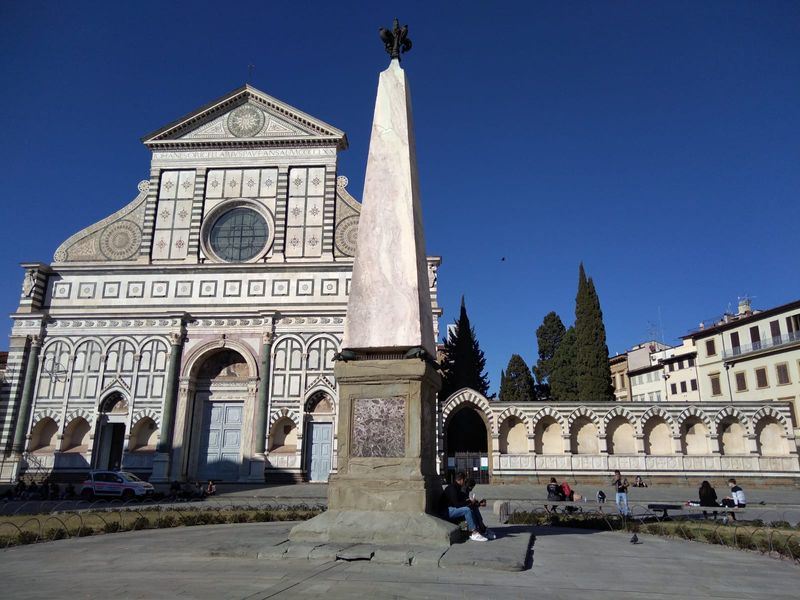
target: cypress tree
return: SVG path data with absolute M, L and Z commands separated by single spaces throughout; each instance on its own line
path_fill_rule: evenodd
M 578 400 L 578 392 L 576 370 L 576 335 L 575 328 L 571 326 L 566 331 L 554 353 L 551 364 L 551 369 L 549 377 L 550 392 L 553 400 L 566 402 Z
M 469 387 L 486 396 L 489 386 L 489 382 L 485 370 L 486 359 L 480 347 L 468 317 L 463 295 L 461 301 L 460 315 L 451 334 L 446 338 L 444 346 L 444 357 L 442 362 L 443 386 L 439 394 L 441 399 L 445 399 L 461 388 Z
M 533 369 L 539 389 L 546 397 L 548 394 L 548 384 L 550 375 L 552 368 L 552 362 L 554 354 L 566 331 L 564 324 L 557 313 L 551 311 L 544 317 L 542 325 L 536 331 L 538 354 L 539 358 Z
M 586 277 L 582 262 L 579 271 L 579 280 L 576 301 L 576 317 L 575 324 L 576 346 L 575 364 L 577 376 L 577 390 L 579 401 L 613 401 L 613 389 L 611 385 L 611 379 L 605 330 L 598 296 L 592 279 Z
M 522 357 L 517 354 L 513 354 L 510 359 L 506 370 L 501 376 L 501 384 L 499 396 L 501 401 L 514 402 L 525 402 L 535 400 L 535 392 L 533 378 L 530 370 Z

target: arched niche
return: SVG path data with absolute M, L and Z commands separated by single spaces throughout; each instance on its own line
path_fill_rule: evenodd
M 709 433 L 708 429 L 701 419 L 694 417 L 690 417 L 685 420 L 681 427 L 682 433 L 681 438 L 682 450 L 685 455 L 705 455 L 710 454 L 710 446 Z
M 635 427 L 625 417 L 617 416 L 610 421 L 606 428 L 606 434 L 608 450 L 608 454 L 636 454 Z
M 450 416 L 446 428 L 447 437 L 446 442 L 447 452 L 449 456 L 456 452 L 480 452 L 484 453 L 488 451 L 488 430 L 479 408 L 466 402 Z
M 536 454 L 563 454 L 564 448 L 561 425 L 556 419 L 551 416 L 543 416 L 536 424 L 534 432 L 534 445 Z
M 644 431 L 645 453 L 649 455 L 668 455 L 674 453 L 671 428 L 667 422 L 660 417 L 653 417 L 647 421 L 644 427 Z
M 503 421 L 500 427 L 499 436 L 499 450 L 501 454 L 525 454 L 528 452 L 527 429 L 524 422 L 519 418 L 515 416 L 510 416 Z
M 61 447 L 62 452 L 75 453 L 83 453 L 88 450 L 90 431 L 90 424 L 82 417 L 77 417 L 69 423 L 65 429 Z
M 747 445 L 747 433 L 745 427 L 734 417 L 728 417 L 721 422 L 719 426 L 718 434 L 720 442 L 720 450 L 722 455 L 743 455 L 748 454 Z
M 156 423 L 149 417 L 143 417 L 134 425 L 131 431 L 128 447 L 131 452 L 150 452 L 155 451 L 158 440 L 158 429 Z
M 594 422 L 586 416 L 581 416 L 574 420 L 571 430 L 570 437 L 570 446 L 572 454 L 599 454 L 599 446 L 598 429 Z
M 271 429 L 269 439 L 269 452 L 282 453 L 293 453 L 297 450 L 298 438 L 296 425 L 292 420 L 287 417 L 282 417 L 274 423 Z
M 774 418 L 770 417 L 765 417 L 758 422 L 755 429 L 758 449 L 759 454 L 763 456 L 785 456 L 789 454 L 787 442 L 784 435 L 785 431 L 784 426 Z
M 36 454 L 51 454 L 55 449 L 56 438 L 58 431 L 58 425 L 51 417 L 44 417 L 38 421 L 31 431 L 31 437 L 29 446 L 29 450 Z

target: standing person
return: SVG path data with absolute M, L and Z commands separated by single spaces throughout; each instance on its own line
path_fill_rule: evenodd
M 627 497 L 628 485 L 627 479 L 623 478 L 619 470 L 614 470 L 614 477 L 612 480 L 612 485 L 614 486 L 616 494 L 616 503 L 619 513 L 624 516 L 628 516 L 630 514 Z
M 699 489 L 699 499 L 701 507 L 718 507 L 717 495 L 714 489 L 708 481 L 703 481 Z M 707 511 L 703 511 L 704 518 L 707 519 L 708 515 Z M 717 511 L 713 511 L 713 518 L 717 519 Z
M 744 508 L 746 505 L 746 499 L 742 488 L 737 484 L 736 479 L 732 478 L 727 482 L 731 492 L 731 495 L 723 499 L 722 505 L 728 507 L 737 507 Z M 729 515 L 731 519 L 735 521 L 736 517 L 734 512 L 730 512 Z
M 484 524 L 478 506 L 485 506 L 485 501 L 477 502 L 470 501 L 468 494 L 463 489 L 466 479 L 465 472 L 458 472 L 455 477 L 455 481 L 445 488 L 440 501 L 440 511 L 443 517 L 449 520 L 464 518 L 471 532 L 470 539 L 474 541 L 487 541 L 496 537 Z

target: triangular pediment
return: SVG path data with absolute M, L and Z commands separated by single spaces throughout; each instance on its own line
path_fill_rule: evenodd
M 207 145 L 219 142 L 226 145 L 239 143 L 249 145 L 284 143 L 288 141 L 335 143 L 341 149 L 348 147 L 344 132 L 256 89 L 247 85 L 142 138 L 147 147 Z

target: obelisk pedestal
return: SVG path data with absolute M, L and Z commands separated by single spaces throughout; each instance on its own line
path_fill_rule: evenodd
M 365 181 L 361 215 L 343 343 L 334 373 L 339 387 L 338 432 L 338 471 L 329 482 L 328 511 L 292 529 L 291 542 L 392 544 L 435 547 L 449 546 L 457 534 L 456 526 L 435 516 L 442 487 L 435 468 L 436 396 L 442 382 L 431 358 L 435 355 L 429 282 L 420 204 L 409 87 L 396 50 L 406 33 L 395 24 L 394 37 L 382 32 L 388 47 L 393 40 L 395 49 L 390 66 L 380 74 Z

